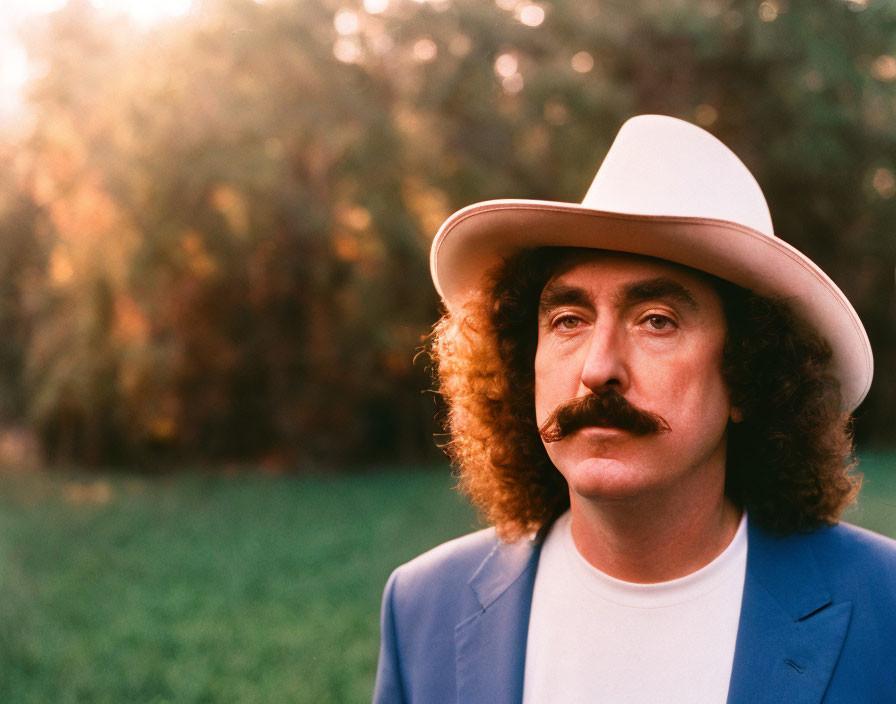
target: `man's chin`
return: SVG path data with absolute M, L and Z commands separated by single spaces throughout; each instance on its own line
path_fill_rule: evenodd
M 661 481 L 649 472 L 645 474 L 642 460 L 626 451 L 631 447 L 622 440 L 631 435 L 619 430 L 595 429 L 595 432 L 580 432 L 556 444 L 566 446 L 551 454 L 552 462 L 565 478 L 572 492 L 583 498 L 593 500 L 624 500 L 634 498 L 650 490 L 652 484 Z

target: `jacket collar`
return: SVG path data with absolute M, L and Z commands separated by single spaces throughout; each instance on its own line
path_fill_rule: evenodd
M 801 535 L 775 536 L 749 523 L 747 566 L 740 620 L 728 699 L 728 704 L 788 701 L 795 704 L 816 704 L 821 701 L 840 653 L 851 616 L 851 603 L 834 603 L 811 547 L 812 541 Z
M 457 692 L 457 702 L 487 702 L 497 704 L 517 704 L 522 701 L 525 659 L 529 620 L 536 569 L 542 541 L 523 539 L 511 545 L 498 540 L 495 547 L 468 583 L 481 608 L 455 627 Z

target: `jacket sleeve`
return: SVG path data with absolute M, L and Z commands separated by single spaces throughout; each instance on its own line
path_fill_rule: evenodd
M 405 704 L 406 700 L 401 675 L 401 665 L 399 656 L 393 604 L 396 578 L 399 570 L 395 570 L 390 577 L 385 587 L 381 612 L 381 644 L 373 700 L 373 704 Z

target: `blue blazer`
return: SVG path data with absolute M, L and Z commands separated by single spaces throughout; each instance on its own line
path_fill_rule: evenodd
M 747 570 L 728 698 L 728 704 L 828 704 L 841 703 L 896 704 L 896 542 L 845 523 L 811 533 L 776 537 L 749 523 Z M 382 611 L 382 641 L 374 698 L 374 704 L 517 704 L 521 702 L 529 615 L 540 542 L 503 543 L 490 528 L 445 544 L 396 569 L 386 585 Z

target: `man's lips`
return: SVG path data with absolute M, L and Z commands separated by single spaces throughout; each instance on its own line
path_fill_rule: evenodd
M 628 431 L 614 427 L 591 425 L 592 426 L 587 426 L 571 432 L 570 435 L 575 434 L 586 434 L 613 435 L 621 435 L 632 434 Z

